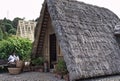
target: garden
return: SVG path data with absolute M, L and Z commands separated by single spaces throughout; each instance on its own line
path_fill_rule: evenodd
M 14 36 L 7 37 L 6 39 L 2 39 L 0 42 L 0 60 L 7 60 L 9 56 L 10 55 L 11 55 L 14 50 L 18 56 L 19 56 L 20 60 L 25 61 L 30 61 L 31 60 L 31 56 L 32 42 L 29 40 L 25 38 L 18 37 L 13 35 Z M 6 71 L 6 68 L 2 67 L 0 69 L 1 72 Z

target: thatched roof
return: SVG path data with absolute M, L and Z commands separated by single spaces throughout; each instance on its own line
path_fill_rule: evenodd
M 120 22 L 118 23 L 117 23 L 114 29 L 114 33 L 116 36 L 120 36 Z
M 55 29 L 56 36 L 58 41 L 59 41 L 60 46 L 63 53 L 64 58 L 67 65 L 68 70 L 70 75 L 70 79 L 73 80 L 85 78 L 96 77 L 98 76 L 111 75 L 115 74 L 120 73 L 120 50 L 118 42 L 117 43 L 116 38 L 114 35 L 114 28 L 117 23 L 120 22 L 119 18 L 113 13 L 110 10 L 103 8 L 87 4 L 73 0 L 46 0 L 46 2 L 49 14 L 52 21 L 53 28 Z
M 75 1 L 59 0 L 47 0 L 47 4 L 50 16 L 51 16 L 53 26 L 55 30 L 59 43 L 61 47 L 62 53 L 63 51 L 64 56 L 70 76 L 71 79 L 76 79 L 92 77 L 98 76 L 109 75 L 113 74 L 120 73 L 120 50 L 117 42 L 114 35 L 114 28 L 116 24 L 120 21 L 118 17 L 113 13 L 107 9 L 94 6 L 80 2 Z
M 95 78 L 91 78 L 79 80 L 77 81 L 120 81 L 120 75 L 114 75 L 112 76 L 108 76 Z

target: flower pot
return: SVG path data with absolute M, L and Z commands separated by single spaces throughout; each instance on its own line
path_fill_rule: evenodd
M 24 63 L 25 67 L 29 67 L 30 66 L 30 62 L 28 61 L 29 62 L 25 61 Z
M 41 68 L 38 69 L 39 72 L 43 72 L 43 69 Z
M 69 81 L 69 75 L 67 74 L 63 76 L 63 77 L 65 81 Z
M 19 74 L 21 72 L 21 68 L 8 68 L 9 73 L 12 74 Z
M 21 61 L 16 61 L 16 67 L 19 68 L 23 68 L 24 66 L 24 62 L 20 60 Z
M 55 77 L 59 79 L 62 79 L 62 75 L 58 73 L 55 73 Z

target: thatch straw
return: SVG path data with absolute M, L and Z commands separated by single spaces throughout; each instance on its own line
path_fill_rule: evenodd
M 120 36 L 120 22 L 118 23 L 117 24 L 114 29 L 114 33 L 116 36 Z
M 107 9 L 87 4 L 81 2 L 64 0 L 47 0 L 47 4 L 49 12 L 52 22 L 54 28 L 62 51 L 64 55 L 63 54 L 66 63 L 67 65 L 68 70 L 70 74 L 70 79 L 72 80 L 84 78 L 100 76 L 109 75 L 113 74 L 120 73 L 120 49 L 117 41 L 114 35 L 114 28 L 117 23 L 120 22 L 119 18 L 113 13 Z
M 120 81 L 120 75 L 113 75 L 111 76 L 99 77 L 95 78 L 91 78 L 80 80 L 76 80 L 79 81 Z

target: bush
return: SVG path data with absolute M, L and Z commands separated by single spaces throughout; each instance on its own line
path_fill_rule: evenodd
M 44 61 L 44 58 L 42 57 L 37 57 L 39 58 L 35 58 L 32 60 L 32 64 L 35 65 L 40 66 L 38 65 L 43 65 Z
M 0 29 L 0 40 L 4 39 L 3 38 L 3 32 L 1 28 Z
M 26 57 L 29 58 L 30 58 L 31 51 L 32 47 L 32 45 L 31 41 L 27 39 L 14 36 L 10 37 L 8 37 L 5 41 L 4 38 L 1 42 L 0 40 L 0 59 L 7 59 L 12 52 L 15 51 L 16 51 L 16 54 L 18 54 L 22 60 L 26 58 Z
M 63 75 L 68 73 L 67 69 L 66 64 L 63 59 L 59 60 L 58 61 L 58 62 L 56 66 L 56 72 L 57 72 Z

